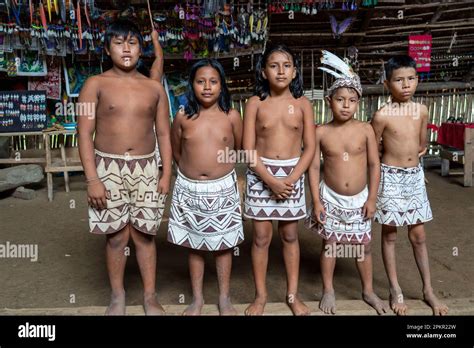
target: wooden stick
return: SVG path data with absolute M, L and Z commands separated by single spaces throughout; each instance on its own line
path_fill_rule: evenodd
M 152 16 L 150 5 L 150 4 L 149 0 L 147 0 L 148 11 L 150 19 L 151 25 L 151 30 L 154 30 L 154 26 Z

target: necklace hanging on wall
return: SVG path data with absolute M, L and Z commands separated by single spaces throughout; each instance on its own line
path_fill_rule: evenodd
M 358 54 L 358 50 L 355 46 L 351 46 L 347 48 L 347 54 L 349 59 L 349 63 L 354 71 L 357 73 L 359 69 Z
M 451 53 L 451 50 L 453 46 L 456 42 L 457 36 L 457 32 L 454 32 L 452 37 L 451 40 L 449 48 L 447 52 L 447 53 Z

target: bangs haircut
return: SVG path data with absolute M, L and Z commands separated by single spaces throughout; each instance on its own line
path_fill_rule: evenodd
M 223 67 L 219 61 L 215 59 L 202 59 L 197 62 L 192 66 L 190 70 L 187 89 L 186 94 L 187 104 L 185 108 L 185 113 L 188 118 L 192 117 L 196 114 L 199 114 L 200 109 L 201 105 L 196 97 L 193 85 L 195 77 L 197 72 L 200 68 L 209 66 L 217 71 L 220 79 L 221 89 L 220 94 L 218 98 L 218 105 L 220 110 L 228 114 L 231 108 L 231 100 L 230 93 L 227 86 L 226 81 L 225 75 Z
M 400 55 L 402 56 L 397 56 L 390 58 L 384 66 L 386 79 L 390 80 L 393 74 L 393 71 L 402 68 L 412 68 L 416 70 L 416 63 L 414 59 L 409 56 L 405 55 Z
M 107 49 L 110 49 L 111 40 L 115 37 L 120 37 L 127 38 L 130 34 L 130 37 L 134 37 L 138 39 L 140 47 L 141 49 L 143 46 L 143 38 L 141 32 L 135 24 L 129 20 L 123 19 L 119 19 L 109 25 L 106 30 L 104 37 L 104 44 Z

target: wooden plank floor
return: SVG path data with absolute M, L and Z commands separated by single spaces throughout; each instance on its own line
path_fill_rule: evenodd
M 28 308 L 14 309 L 6 308 L 0 309 L 0 315 L 84 315 L 89 316 L 103 315 L 107 307 L 95 306 L 88 307 L 48 308 Z M 361 300 L 341 300 L 337 302 L 337 315 L 376 315 L 375 311 Z M 450 310 L 449 315 L 474 315 L 474 298 L 461 298 L 459 299 L 450 299 L 445 301 Z M 408 315 L 431 315 L 432 313 L 427 304 L 420 300 L 407 300 L 408 310 Z M 282 303 L 269 303 L 266 307 L 265 315 L 292 315 L 286 304 Z M 186 307 L 186 305 L 164 305 L 165 310 L 168 315 L 180 315 Z M 127 315 L 145 315 L 142 306 L 127 306 L 126 311 Z M 212 304 L 206 304 L 203 309 L 203 315 L 218 315 L 218 310 L 216 305 Z M 312 312 L 312 315 L 326 315 L 318 309 L 319 302 L 306 302 Z M 243 315 L 247 304 L 237 304 L 235 307 L 239 315 Z M 389 315 L 393 315 L 392 311 Z

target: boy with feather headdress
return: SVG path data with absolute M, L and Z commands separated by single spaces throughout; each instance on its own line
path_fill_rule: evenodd
M 339 58 L 327 51 L 323 51 L 321 62 L 337 70 L 321 67 L 320 69 L 336 77 L 336 79 L 327 92 L 326 100 L 333 114 L 333 119 L 328 123 L 316 128 L 316 152 L 311 165 L 308 169 L 311 193 L 313 198 L 313 206 L 306 221 L 306 226 L 320 235 L 323 239 L 323 246 L 320 257 L 323 286 L 323 294 L 320 304 L 320 309 L 327 314 L 335 314 L 336 308 L 333 279 L 336 257 L 355 257 L 362 284 L 362 298 L 380 314 L 386 313 L 387 308 L 381 299 L 374 293 L 372 285 L 372 261 L 370 248 L 371 234 L 371 221 L 374 215 L 380 175 L 380 165 L 374 132 L 370 124 L 354 119 L 362 93 L 362 88 L 359 78 L 350 67 Z M 320 183 L 320 160 L 321 152 L 324 160 L 323 179 Z

